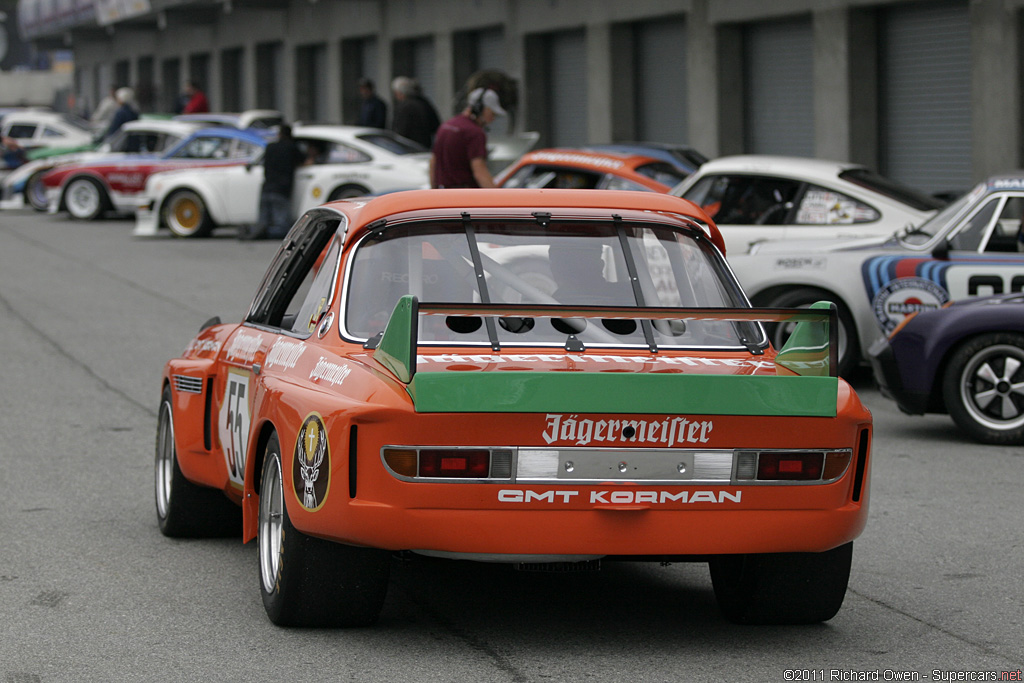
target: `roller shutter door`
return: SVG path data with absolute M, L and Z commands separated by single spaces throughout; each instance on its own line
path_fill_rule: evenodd
M 636 138 L 640 140 L 685 144 L 687 140 L 686 51 L 686 32 L 685 21 L 681 18 L 664 18 L 656 21 L 643 22 L 636 25 L 634 40 L 636 59 L 636 72 L 637 122 Z
M 748 25 L 744 30 L 744 96 L 745 151 L 749 153 L 814 157 L 813 82 L 813 28 L 811 20 L 807 18 Z
M 584 31 L 569 32 L 551 36 L 551 82 L 550 103 L 552 144 L 556 146 L 580 146 L 588 143 L 588 134 L 586 71 L 586 44 Z
M 413 73 L 411 74 L 420 84 L 423 92 L 431 102 L 436 104 L 436 71 L 435 48 L 433 39 L 425 38 L 414 40 L 412 47 Z
M 505 48 L 504 35 L 502 29 L 491 29 L 478 32 L 478 69 L 484 69 L 505 70 Z
M 887 9 L 883 14 L 880 33 L 881 67 L 880 167 L 884 174 L 927 192 L 967 190 L 971 183 L 971 109 L 969 20 L 967 2 L 942 2 Z

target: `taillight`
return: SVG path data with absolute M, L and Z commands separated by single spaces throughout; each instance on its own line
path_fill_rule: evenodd
M 768 450 L 764 451 L 738 451 L 737 456 L 735 476 L 736 481 L 819 481 L 823 483 L 837 480 L 845 474 L 851 461 L 852 453 L 848 450 L 824 451 L 793 451 Z
M 419 458 L 418 476 L 423 477 L 452 478 L 486 478 L 489 473 L 490 452 L 486 450 L 429 450 L 425 449 L 420 451 Z
M 758 459 L 757 480 L 816 480 L 821 478 L 823 462 L 823 452 L 771 452 L 769 453 L 761 453 Z
M 398 476 L 410 478 L 491 479 L 510 479 L 511 475 L 512 452 L 508 449 L 466 448 L 433 448 L 387 447 L 383 450 L 383 458 L 388 467 Z

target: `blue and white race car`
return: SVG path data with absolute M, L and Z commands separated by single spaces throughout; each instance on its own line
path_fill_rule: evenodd
M 749 254 L 729 254 L 729 261 L 755 306 L 785 307 L 806 306 L 823 299 L 838 304 L 841 372 L 849 372 L 862 360 L 873 342 L 894 329 L 910 313 L 939 307 L 949 301 L 969 297 L 1024 291 L 1024 245 L 1021 241 L 1021 220 L 1024 215 L 1024 171 L 990 177 L 918 227 L 909 227 L 886 238 L 773 242 L 755 245 Z M 782 327 L 775 331 L 777 342 L 787 331 Z

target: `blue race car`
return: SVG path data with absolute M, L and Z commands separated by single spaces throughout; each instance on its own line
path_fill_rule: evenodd
M 909 316 L 886 338 L 879 339 L 869 350 L 869 357 L 882 394 L 894 400 L 902 411 L 909 414 L 948 413 L 961 429 L 979 442 L 995 444 L 1016 444 L 1024 442 L 1024 294 L 1018 293 L 963 299 L 941 308 L 920 311 Z

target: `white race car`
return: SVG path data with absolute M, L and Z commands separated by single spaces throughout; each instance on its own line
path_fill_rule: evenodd
M 871 345 L 913 312 L 941 307 L 950 300 L 1024 290 L 1024 244 L 1021 240 L 1021 219 L 1024 214 L 1024 172 L 990 177 L 920 226 L 905 229 L 885 238 L 760 243 L 748 253 L 731 254 L 729 262 L 755 307 L 803 307 L 820 300 L 834 301 L 838 307 L 841 372 L 849 372 L 865 357 Z M 773 342 L 778 343 L 787 330 L 775 329 Z
M 730 255 L 746 252 L 751 243 L 765 240 L 835 238 L 853 238 L 888 235 L 909 225 L 919 225 L 943 206 L 944 202 L 885 178 L 858 164 L 793 157 L 748 155 L 718 158 L 704 163 L 692 174 L 673 188 L 671 194 L 693 201 L 706 211 L 720 229 Z
M 41 148 L 70 147 L 92 144 L 95 134 L 88 121 L 74 115 L 46 110 L 34 109 L 23 109 L 4 114 L 0 123 L 0 134 L 6 138 L 13 138 L 24 151 Z
M 429 152 L 416 143 L 385 130 L 361 127 L 325 125 L 295 125 L 292 133 L 301 146 L 314 152 L 314 163 L 297 169 L 293 194 L 293 213 L 297 217 L 310 208 L 331 200 L 429 187 Z M 161 227 L 167 227 L 176 237 L 196 237 L 208 235 L 216 226 L 237 226 L 257 223 L 260 190 L 263 182 L 263 168 L 258 160 L 249 165 L 161 172 L 150 177 L 136 213 L 135 236 L 154 236 Z
M 3 178 L 0 208 L 20 208 L 26 204 L 39 211 L 46 211 L 48 207 L 46 191 L 41 179 L 46 172 L 59 164 L 111 157 L 121 154 L 158 154 L 168 150 L 202 127 L 199 123 L 171 120 L 145 118 L 125 123 L 119 130 L 91 151 L 83 151 L 46 157 L 25 163 Z

